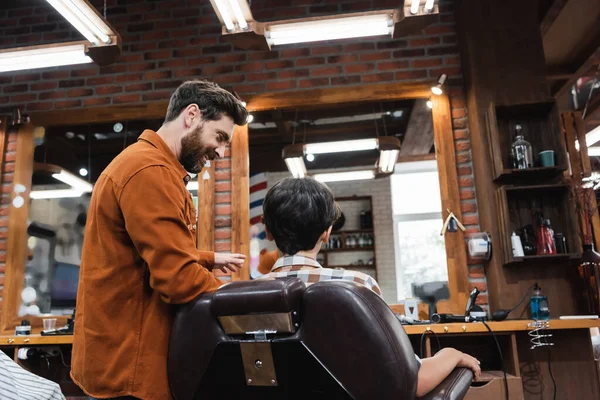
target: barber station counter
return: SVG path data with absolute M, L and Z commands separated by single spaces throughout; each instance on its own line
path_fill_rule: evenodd
M 503 393 L 502 374 L 500 370 L 504 367 L 509 377 L 510 400 L 528 399 L 553 398 L 553 386 L 548 367 L 549 362 L 556 383 L 558 399 L 600 399 L 599 365 L 595 360 L 589 328 L 600 327 L 600 320 L 562 320 L 554 319 L 549 321 L 542 331 L 536 331 L 532 320 L 511 320 L 499 322 L 486 322 L 497 338 L 502 351 L 503 358 L 501 363 L 496 345 L 491 335 L 483 323 L 458 323 L 419 325 L 405 325 L 404 328 L 411 340 L 415 353 L 420 354 L 423 347 L 423 356 L 428 357 L 435 353 L 439 347 L 453 347 L 471 354 L 480 359 L 483 365 L 490 366 L 486 370 L 497 382 L 491 381 L 482 386 L 471 388 L 467 400 L 477 398 L 493 398 L 499 391 Z M 38 333 L 26 336 L 0 335 L 0 347 L 17 349 L 21 347 L 40 346 L 63 346 L 70 347 L 73 341 L 73 335 L 51 336 L 42 336 Z M 553 335 L 542 340 L 554 345 L 532 348 L 536 335 L 549 335 Z

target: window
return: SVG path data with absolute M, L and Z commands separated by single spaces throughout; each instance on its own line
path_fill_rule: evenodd
M 444 239 L 440 232 L 443 225 L 439 184 L 436 160 L 397 164 L 396 173 L 391 177 L 391 181 L 396 268 L 397 294 L 398 300 L 402 301 L 408 297 L 413 297 L 412 284 L 422 284 L 428 282 L 447 282 L 448 277 L 446 253 Z

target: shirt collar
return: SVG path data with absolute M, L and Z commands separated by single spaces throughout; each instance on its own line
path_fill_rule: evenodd
M 323 268 L 320 263 L 313 259 L 300 255 L 293 255 L 291 256 L 285 256 L 278 259 L 272 267 L 271 272 L 276 272 L 276 270 L 285 267 L 302 265 L 300 266 L 307 266 L 317 268 Z
M 171 150 L 164 141 L 155 131 L 151 130 L 144 130 L 137 140 L 147 142 L 153 146 L 166 156 L 169 162 L 178 172 L 182 178 L 185 183 L 189 182 L 191 178 L 189 174 L 183 167 Z

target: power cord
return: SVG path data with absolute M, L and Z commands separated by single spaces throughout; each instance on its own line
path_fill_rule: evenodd
M 550 347 L 547 347 L 548 355 L 548 368 L 549 374 L 551 378 L 553 385 L 553 399 L 556 400 L 557 388 L 556 382 L 553 375 L 551 367 L 551 354 Z
M 424 343 L 425 338 L 428 333 L 434 334 L 433 335 L 437 342 L 438 347 L 437 351 L 441 350 L 441 346 L 440 341 L 437 335 L 434 331 L 430 330 L 427 330 L 422 333 L 420 341 L 420 356 L 421 358 L 425 358 Z M 436 354 L 433 351 L 432 354 Z
M 506 396 L 506 400 L 509 400 L 509 391 L 507 379 L 506 368 L 505 368 L 503 356 L 502 351 L 497 338 L 496 336 L 489 326 L 485 321 L 481 321 L 487 329 L 491 334 L 496 344 L 499 354 L 502 367 L 502 369 L 504 377 L 504 383 Z

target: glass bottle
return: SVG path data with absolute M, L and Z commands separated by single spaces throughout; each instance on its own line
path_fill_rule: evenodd
M 512 144 L 511 149 L 511 153 L 513 165 L 513 169 L 525 169 L 533 167 L 533 153 L 531 144 L 525 140 L 522 131 L 521 125 L 516 125 L 515 130 L 515 140 Z
M 556 249 L 552 235 L 552 231 L 548 225 L 548 220 L 539 218 L 538 222 L 537 239 L 537 255 L 551 255 L 556 254 Z
M 592 315 L 600 315 L 600 255 L 595 251 L 592 242 L 586 240 L 587 243 L 583 245 L 583 252 L 581 258 L 581 262 L 578 267 L 578 271 L 581 281 L 582 290 L 579 291 L 582 304 L 586 313 Z
M 534 288 L 534 292 L 530 299 L 530 303 L 531 315 L 532 319 L 537 321 L 540 320 L 549 320 L 550 316 L 548 302 L 547 297 L 541 293 L 541 289 L 536 282 Z

